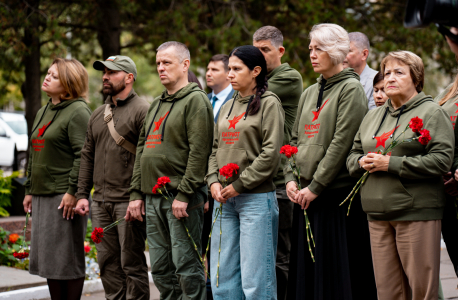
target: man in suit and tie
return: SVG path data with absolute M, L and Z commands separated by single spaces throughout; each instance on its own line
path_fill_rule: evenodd
M 229 75 L 228 65 L 229 59 L 228 55 L 222 54 L 217 54 L 212 57 L 207 67 L 206 78 L 207 82 L 207 86 L 212 89 L 212 92 L 207 95 L 212 105 L 214 114 L 214 119 L 216 123 L 218 117 L 220 108 L 229 100 L 232 98 L 234 91 L 227 76 Z

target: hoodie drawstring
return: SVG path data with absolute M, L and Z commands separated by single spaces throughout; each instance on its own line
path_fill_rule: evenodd
M 320 109 L 322 102 L 323 94 L 325 86 L 327 82 L 328 81 L 323 78 L 322 79 L 320 89 L 317 101 L 316 108 L 317 113 Z
M 379 131 L 388 113 L 389 109 L 388 105 L 385 110 L 385 112 L 382 119 L 380 124 L 379 125 L 379 126 L 373 136 L 372 139 L 374 139 Z
M 245 120 L 247 116 L 250 105 L 254 97 L 254 95 L 252 95 L 249 100 L 247 106 L 245 114 L 243 119 Z M 226 119 L 228 119 L 231 113 L 235 102 L 235 97 L 232 103 L 231 107 L 227 116 Z
M 161 139 L 162 142 L 164 138 L 164 136 L 166 123 L 169 116 L 174 105 L 176 101 L 176 98 L 175 98 L 172 103 L 171 107 L 167 114 L 166 118 L 165 118 L 162 130 Z
M 402 105 L 400 109 L 400 112 L 397 118 L 397 119 L 393 132 L 390 136 L 390 138 L 394 138 L 393 137 L 398 126 L 398 123 L 402 114 L 402 113 L 406 106 L 404 105 Z M 373 139 L 375 138 L 381 127 L 388 113 L 389 109 L 389 107 L 387 106 L 384 114 L 380 124 L 378 128 L 374 134 L 372 138 Z
M 58 113 L 60 110 L 60 108 L 57 108 L 56 112 L 53 117 L 52 119 L 47 125 L 44 129 L 40 136 L 43 137 L 44 134 L 49 127 L 52 123 L 56 117 Z M 49 103 L 48 103 L 45 108 L 45 109 L 36 126 L 32 131 L 31 134 L 32 135 L 35 130 L 39 127 L 42 120 L 45 114 L 48 107 Z
M 227 119 L 228 119 L 231 113 L 235 102 L 235 98 L 234 98 L 230 109 L 228 114 L 226 118 Z
M 31 136 L 36 129 L 37 129 L 41 122 L 46 112 L 49 105 L 49 103 L 47 103 L 47 104 L 44 111 L 39 120 L 35 128 L 33 130 L 32 128 Z
M 243 119 L 245 120 L 247 117 L 250 105 L 254 97 L 254 95 L 250 97 L 246 110 L 245 114 Z
M 391 139 L 394 135 L 397 128 L 398 123 L 403 111 L 404 110 L 406 106 L 404 105 L 402 105 L 400 109 L 400 112 L 397 119 L 395 127 L 393 132 L 390 136 Z
M 46 132 L 46 131 L 50 126 L 56 117 L 58 113 L 60 110 L 57 110 L 51 121 L 51 122 L 48 123 L 48 124 L 45 128 L 42 134 L 41 133 L 41 137 L 43 137 L 45 132 Z

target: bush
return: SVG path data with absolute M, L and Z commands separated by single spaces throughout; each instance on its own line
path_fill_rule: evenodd
M 0 265 L 2 265 L 19 268 L 20 269 L 28 270 L 29 264 L 29 260 L 28 258 L 20 260 L 15 258 L 13 255 L 14 252 L 18 252 L 20 250 L 23 243 L 23 236 L 16 234 L 10 234 L 10 232 L 5 230 L 0 226 Z M 30 244 L 30 242 L 26 242 L 27 248 Z
M 11 205 L 12 190 L 13 186 L 12 185 L 12 180 L 13 178 L 17 178 L 19 176 L 19 172 L 13 172 L 11 176 L 3 177 L 3 170 L 0 170 L 0 217 L 7 217 L 11 214 L 4 208 L 6 207 L 10 207 Z

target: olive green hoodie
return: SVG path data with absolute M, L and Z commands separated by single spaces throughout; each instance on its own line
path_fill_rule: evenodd
M 229 163 L 235 163 L 240 167 L 239 172 L 228 180 L 238 193 L 266 193 L 276 189 L 273 179 L 278 169 L 280 161 L 280 149 L 283 138 L 284 124 L 284 112 L 278 97 L 271 92 L 267 91 L 261 97 L 259 112 L 254 115 L 247 115 L 252 96 L 243 97 L 237 96 L 222 106 L 215 127 L 213 149 L 209 161 L 208 174 L 206 180 L 209 187 L 215 182 L 222 181 L 223 177 L 218 174 L 219 169 Z
M 200 89 L 196 83 L 190 83 L 172 95 L 168 95 L 166 90 L 153 101 L 149 109 L 138 141 L 136 157 L 130 189 L 130 200 L 142 199 L 141 192 L 152 195 L 152 188 L 156 185 L 158 177 L 167 176 L 172 181 L 166 187 L 171 190 L 178 190 L 176 200 L 188 202 L 196 191 L 204 185 L 204 179 L 207 169 L 208 158 L 211 152 L 214 121 L 212 107 L 205 92 Z
M 458 167 L 458 130 L 455 125 L 458 114 L 458 95 L 454 96 L 447 101 L 441 106 L 449 116 L 453 126 L 455 134 L 455 142 L 454 161 L 452 165 L 451 171 L 453 175 Z M 453 83 L 446 87 L 444 91 L 439 94 L 434 100 L 438 104 L 442 99 L 450 90 L 453 87 L 454 83 Z
M 371 173 L 361 188 L 362 209 L 367 213 L 369 220 L 400 221 L 418 221 L 442 219 L 443 208 L 445 203 L 445 196 L 442 175 L 448 172 L 452 163 L 454 142 L 454 135 L 450 119 L 442 108 L 435 103 L 432 98 L 421 92 L 408 101 L 405 105 L 395 110 L 392 105 L 390 99 L 382 106 L 370 111 L 363 121 L 355 138 L 353 147 L 347 159 L 347 166 L 352 176 L 361 177 L 366 170 L 359 167 L 358 161 L 360 157 L 370 152 L 382 151 L 390 145 L 393 139 L 391 136 L 396 137 L 406 128 L 412 118 L 418 117 L 423 120 L 424 128 L 430 131 L 431 141 L 425 146 L 416 140 L 409 143 L 400 144 L 389 153 L 390 157 L 387 173 L 382 171 Z M 408 129 L 399 140 L 408 139 L 420 135 Z
M 303 188 L 308 186 L 311 192 L 317 195 L 321 194 L 324 190 L 350 186 L 356 182 L 350 176 L 345 165 L 346 158 L 352 146 L 354 137 L 367 111 L 367 99 L 357 73 L 352 69 L 345 69 L 339 73 L 329 78 L 323 86 L 324 80 L 322 75 L 317 79 L 318 83 L 311 86 L 305 90 L 300 99 L 298 113 L 293 127 L 290 145 L 298 147 L 296 163 L 300 167 L 301 175 L 301 184 Z M 284 169 L 286 182 L 296 180 L 288 164 Z M 318 101 L 320 89 L 324 89 L 321 104 Z
M 289 63 L 283 63 L 268 74 L 268 91 L 272 92 L 278 96 L 285 113 L 283 145 L 288 144 L 291 138 L 291 131 L 296 118 L 298 105 L 303 89 L 302 77 L 298 71 L 290 67 Z M 286 157 L 282 156 L 281 160 L 281 164 L 277 174 L 274 179 L 275 186 L 284 186 L 285 181 L 284 178 L 283 169 L 287 162 Z
M 26 195 L 47 195 L 67 193 L 75 195 L 77 188 L 78 176 L 80 165 L 81 150 L 84 144 L 86 131 L 91 111 L 82 97 L 77 99 L 67 100 L 55 105 L 49 100 L 48 104 L 40 109 L 37 114 L 34 121 L 30 142 L 30 152 L 27 172 L 28 178 L 25 183 Z
M 446 112 L 449 116 L 452 123 L 453 128 L 455 128 L 456 119 L 458 114 L 458 95 L 456 95 L 443 104 L 442 107 Z M 452 87 L 453 83 L 447 87 L 446 88 L 443 92 L 438 95 L 434 100 L 438 104 L 442 99 L 449 91 Z

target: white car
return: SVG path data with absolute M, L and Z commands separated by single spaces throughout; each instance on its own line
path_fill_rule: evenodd
M 26 153 L 28 145 L 27 124 L 24 115 L 20 113 L 4 112 L 0 112 L 0 166 L 7 167 L 13 167 L 14 170 L 24 168 L 26 160 Z

